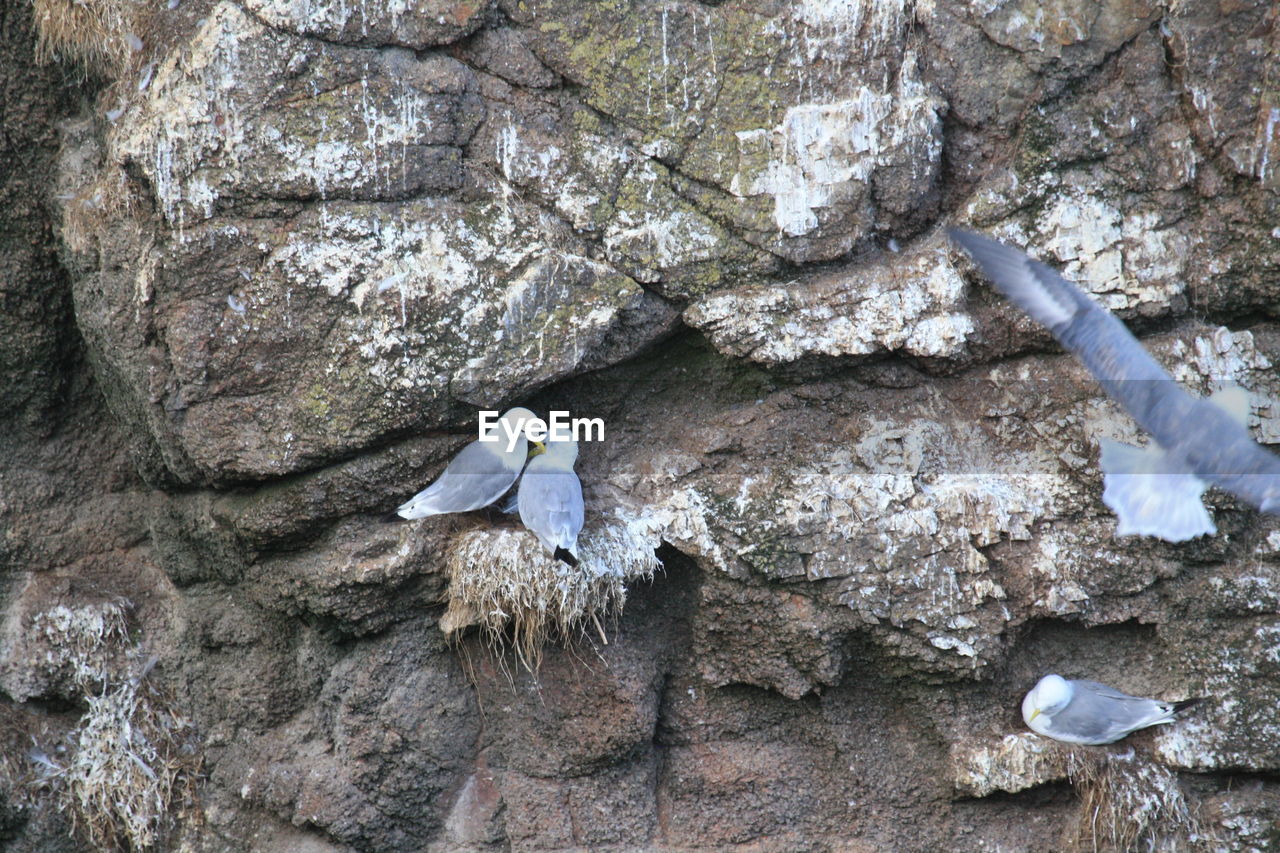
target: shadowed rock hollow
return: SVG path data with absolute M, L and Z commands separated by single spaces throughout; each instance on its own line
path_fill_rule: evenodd
M 1280 526 L 1218 492 L 1208 496 L 1219 535 L 1180 545 L 1117 537 L 1101 498 L 1097 438 L 1135 439 L 1137 431 L 1046 333 L 994 294 L 940 235 L 944 220 L 995 234 L 1062 268 L 1131 326 L 1175 377 L 1200 394 L 1234 381 L 1255 392 L 1250 427 L 1266 443 L 1280 434 L 1280 19 L 1270 4 L 868 2 L 378 2 L 38 0 L 0 10 L 4 173 L 0 175 L 0 422 L 0 841 L 14 851 L 78 850 L 87 837 L 157 849 L 288 851 L 543 849 L 1278 849 L 1280 833 Z M 662 560 L 652 580 L 631 581 L 621 615 L 545 649 L 536 679 L 445 610 L 451 572 L 500 519 L 441 517 L 395 527 L 377 519 L 432 479 L 473 432 L 475 411 L 518 404 L 604 419 L 607 439 L 581 448 L 589 520 Z M 1047 670 L 1167 698 L 1211 697 L 1185 721 L 1110 748 L 1066 750 L 1024 732 L 1017 703 Z

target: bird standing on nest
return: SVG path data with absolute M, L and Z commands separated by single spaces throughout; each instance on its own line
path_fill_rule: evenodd
M 473 441 L 462 449 L 433 483 L 399 507 L 387 520 L 414 519 L 439 514 L 470 511 L 487 506 L 495 501 L 509 489 L 525 466 L 529 444 L 525 431 L 529 424 L 538 420 L 532 411 L 524 408 L 512 408 L 499 418 L 501 430 L 495 429 L 491 439 Z M 502 434 L 519 437 L 509 443 Z M 541 449 L 543 443 L 534 441 L 534 446 Z
M 517 496 L 517 506 L 522 521 L 555 557 L 572 566 L 577 566 L 576 543 L 584 522 L 584 506 L 580 481 L 573 469 L 578 455 L 578 442 L 570 439 L 562 441 L 548 440 L 545 453 L 532 457 L 522 476 Z

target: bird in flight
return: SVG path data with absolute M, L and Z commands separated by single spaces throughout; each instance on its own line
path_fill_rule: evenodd
M 1219 487 L 1266 513 L 1280 514 L 1280 459 L 1251 438 L 1246 423 L 1248 400 L 1242 389 L 1230 388 L 1207 399 L 1191 396 L 1158 364 L 1120 320 L 1050 268 L 1014 248 L 984 236 L 953 228 L 948 234 L 971 255 L 999 291 L 1047 330 L 1083 363 L 1111 398 L 1118 402 L 1155 441 L 1141 449 L 1105 439 L 1100 442 L 1104 484 L 1103 502 L 1118 515 L 1117 535 L 1146 535 L 1177 543 L 1217 531 L 1200 497 L 1209 484 Z

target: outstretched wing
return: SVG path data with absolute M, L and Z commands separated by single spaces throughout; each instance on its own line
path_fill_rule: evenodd
M 1155 536 L 1170 542 L 1183 542 L 1202 535 L 1216 533 L 1216 527 L 1204 506 L 1201 497 L 1208 484 L 1189 472 L 1177 457 L 1172 457 L 1154 443 L 1146 448 L 1138 448 L 1100 438 L 1101 456 L 1100 461 L 1104 474 L 1103 501 L 1118 517 L 1117 536 L 1142 535 Z
M 1064 347 L 1076 355 L 1112 398 L 1116 400 L 1170 457 L 1163 465 L 1167 473 L 1189 474 L 1225 489 L 1268 512 L 1280 513 L 1280 459 L 1256 443 L 1244 425 L 1218 401 L 1202 400 L 1189 395 L 1160 367 L 1123 323 L 1050 268 L 997 241 L 954 228 L 949 233 L 975 259 L 1001 293 L 1050 330 Z M 1184 512 L 1176 526 L 1181 540 L 1212 529 L 1205 512 L 1184 502 L 1178 505 Z M 1128 505 L 1142 497 L 1125 495 Z M 1184 484 L 1188 494 L 1193 484 Z
M 970 254 L 1001 293 L 1030 316 L 1054 333 L 1070 324 L 1082 307 L 1073 294 L 1074 286 L 1064 280 L 1046 265 L 1032 259 L 1024 253 L 993 239 L 952 227 L 947 233 Z

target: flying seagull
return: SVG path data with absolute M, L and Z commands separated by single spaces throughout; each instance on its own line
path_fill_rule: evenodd
M 463 448 L 434 482 L 398 508 L 387 520 L 415 519 L 438 514 L 475 510 L 491 504 L 510 488 L 524 467 L 528 452 L 528 442 L 524 429 L 528 422 L 536 419 L 534 413 L 524 408 L 514 408 L 503 414 L 491 440 L 472 442 Z M 508 449 L 507 434 L 519 436 Z M 535 446 L 541 447 L 541 442 L 534 442 Z
M 1246 427 L 1247 398 L 1240 389 L 1227 389 L 1206 400 L 1189 395 L 1166 373 L 1119 320 L 1047 266 L 1000 242 L 955 228 L 949 234 L 976 260 L 986 275 L 1007 298 L 1047 329 L 1086 366 L 1110 397 L 1119 403 L 1154 440 L 1146 449 L 1102 439 L 1103 502 L 1118 515 L 1117 535 L 1151 535 L 1174 543 L 1217 531 L 1200 498 L 1208 484 L 1216 485 L 1267 513 L 1280 514 L 1280 459 L 1253 440 Z
M 577 566 L 576 541 L 584 522 L 584 508 L 581 484 L 573 469 L 578 453 L 578 443 L 574 440 L 556 441 L 548 440 L 545 452 L 532 458 L 522 476 L 517 495 L 517 504 L 521 520 L 555 557 L 572 566 Z
M 1095 681 L 1066 679 L 1056 674 L 1045 675 L 1028 693 L 1022 703 L 1022 714 L 1025 722 L 1033 731 L 1062 742 L 1091 745 L 1111 743 L 1138 729 L 1172 722 L 1178 713 L 1203 700 L 1197 698 L 1174 703 L 1132 696 Z

